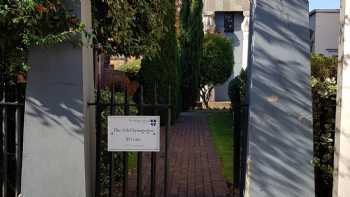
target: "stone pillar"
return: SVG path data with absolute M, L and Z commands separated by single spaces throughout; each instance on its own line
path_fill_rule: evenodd
M 314 168 L 312 164 L 313 156 L 312 100 L 310 82 L 310 47 L 308 1 L 304 0 L 252 0 L 250 57 L 248 71 L 248 100 L 249 104 L 248 127 L 248 154 L 245 190 L 245 197 L 314 197 Z
M 94 100 L 93 67 L 92 51 L 83 36 L 84 46 L 74 46 L 68 42 L 48 48 L 34 48 L 30 50 L 29 61 L 31 69 L 28 75 L 28 82 L 26 94 L 24 129 L 22 181 L 22 196 L 27 197 L 86 197 L 93 196 L 94 164 L 94 136 L 93 127 L 94 115 L 93 109 L 86 104 Z M 67 5 L 68 8 L 73 8 L 87 28 L 91 30 L 91 9 L 89 0 L 82 1 L 67 1 L 73 5 Z
M 241 25 L 242 33 L 243 31 L 242 52 L 242 67 L 245 71 L 246 70 L 248 63 L 248 57 L 249 39 L 249 30 L 250 16 L 250 12 L 248 11 L 243 11 L 244 19 Z
M 344 197 L 349 196 L 350 190 L 350 129 L 350 58 L 350 25 L 349 21 L 350 9 L 350 0 L 342 0 L 341 3 L 340 23 L 341 25 L 340 35 L 338 75 L 338 89 L 337 102 L 336 125 L 335 147 L 334 164 L 334 168 L 333 197 Z
M 204 33 L 214 33 L 215 31 L 216 26 L 215 23 L 215 13 L 210 11 L 206 11 L 208 12 L 203 12 L 203 29 Z

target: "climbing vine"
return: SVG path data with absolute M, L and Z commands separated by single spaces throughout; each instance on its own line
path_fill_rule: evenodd
M 6 71 L 11 73 L 26 72 L 28 68 L 26 61 L 28 48 L 34 46 L 49 46 L 57 44 L 72 38 L 78 33 L 82 32 L 85 26 L 80 22 L 79 18 L 74 15 L 73 11 L 65 7 L 61 0 L 0 0 L 0 41 L 1 63 L 2 67 L 6 66 Z
M 73 38 L 79 33 L 84 32 L 84 26 L 75 14 L 73 9 L 61 0 L 0 0 L 0 39 L 1 65 L 6 65 L 7 70 L 13 72 L 25 72 L 28 68 L 26 61 L 28 48 L 35 46 L 52 46 L 63 42 Z M 94 44 L 110 55 L 141 56 L 159 51 L 159 41 L 163 32 L 163 18 L 166 11 L 161 9 L 161 0 L 140 0 L 136 2 L 131 0 L 96 0 L 92 1 L 93 33 L 89 36 L 94 40 Z

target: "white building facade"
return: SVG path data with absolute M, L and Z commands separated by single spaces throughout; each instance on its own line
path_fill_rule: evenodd
M 340 26 L 339 17 L 340 19 L 340 13 L 339 9 L 317 9 L 312 11 L 311 11 L 309 16 L 310 18 L 311 43 L 311 52 L 313 53 L 322 54 L 326 56 L 334 56 L 338 55 L 339 32 Z
M 212 101 L 229 101 L 228 91 L 228 87 L 229 83 L 232 79 L 240 74 L 241 70 L 247 68 L 248 52 L 249 26 L 249 11 L 250 7 L 249 0 L 204 0 L 203 17 L 204 31 L 207 33 L 214 33 L 214 32 L 222 34 L 226 37 L 233 41 L 232 44 L 234 56 L 234 67 L 233 72 L 229 80 L 228 80 L 223 84 L 216 86 L 213 93 Z

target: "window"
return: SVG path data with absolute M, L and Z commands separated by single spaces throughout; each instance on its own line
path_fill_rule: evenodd
M 224 18 L 224 32 L 229 33 L 233 33 L 234 31 L 234 13 L 225 13 Z
M 328 53 L 338 53 L 338 49 L 326 49 Z

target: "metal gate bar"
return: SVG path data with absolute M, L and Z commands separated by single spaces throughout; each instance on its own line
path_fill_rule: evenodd
M 150 195 L 151 197 L 155 197 L 156 183 L 156 153 L 152 152 L 151 155 L 151 190 Z M 156 105 L 158 104 L 157 85 L 156 82 L 153 89 L 153 104 Z M 157 114 L 158 112 L 156 108 L 154 106 L 153 108 L 153 114 Z
M 113 152 L 109 152 L 108 154 L 109 166 L 109 197 L 112 197 L 112 193 L 113 177 Z M 111 104 L 115 104 L 115 86 L 113 83 L 111 90 L 110 102 Z M 110 106 L 110 115 L 115 115 L 115 106 Z
M 235 194 L 238 189 L 239 190 L 240 183 L 241 169 L 241 163 L 242 157 L 241 152 L 242 154 L 241 147 L 241 137 L 242 133 L 241 128 L 241 101 L 240 96 L 241 98 L 240 92 L 240 88 L 236 88 L 234 96 L 235 95 L 233 107 L 234 111 L 233 115 L 234 119 L 234 126 L 233 145 L 234 152 L 233 157 L 234 166 L 233 175 L 234 180 L 233 181 L 234 185 L 233 186 L 234 191 L 233 192 L 235 197 Z
M 16 83 L 10 84 L 10 78 L 7 76 L 5 68 L 5 63 L 1 61 L 0 84 L 0 134 L 1 132 L 0 141 L 0 197 L 17 197 L 21 192 L 21 181 L 22 159 L 22 155 L 23 147 L 22 149 L 23 137 L 23 127 L 24 105 L 20 97 L 18 86 Z
M 241 121 L 243 124 L 241 127 L 241 136 L 240 140 L 241 148 L 241 154 L 240 152 L 241 158 L 241 164 L 240 162 L 241 170 L 240 176 L 239 178 L 240 192 L 239 196 L 242 197 L 244 197 L 246 181 L 247 161 L 247 157 L 248 151 L 247 147 L 248 147 L 248 109 L 249 105 L 247 104 L 242 104 L 241 107 L 241 111 L 242 115 L 241 117 Z
M 241 94 L 241 89 L 244 84 L 240 82 L 234 89 L 234 96 L 232 105 L 233 109 L 233 116 L 234 120 L 233 131 L 233 140 L 234 144 L 233 149 L 233 160 L 234 164 L 233 168 L 233 197 L 244 197 L 245 179 L 246 175 L 247 155 L 247 145 L 248 133 L 247 128 L 248 124 L 247 120 L 248 116 L 248 104 L 242 103 L 242 96 L 246 96 Z
M 23 122 L 24 122 L 23 118 L 24 112 L 23 107 L 25 107 L 21 105 L 17 105 L 16 114 L 16 120 L 15 118 L 16 126 L 16 141 L 15 139 L 16 147 L 16 181 L 15 196 L 19 196 L 19 195 L 21 192 L 21 177 L 22 165 L 23 139 Z
M 143 156 L 141 152 L 138 153 L 137 166 L 137 192 L 136 190 L 137 197 L 142 197 L 142 193 L 143 177 L 142 175 L 143 171 Z M 142 115 L 143 115 L 144 111 L 143 107 L 144 103 L 144 97 L 143 99 L 144 89 L 142 85 L 140 88 L 140 103 L 139 114 Z
M 101 91 L 98 83 L 97 87 L 98 85 L 96 96 L 96 104 L 92 104 L 95 105 L 96 105 L 96 145 L 96 161 L 95 166 L 96 164 L 96 169 L 95 174 L 96 172 L 95 179 L 95 195 L 96 197 L 100 196 L 100 190 L 101 192 L 100 183 L 100 161 L 101 159 L 100 154 L 101 150 L 100 146 L 101 136 L 101 119 L 102 106 L 98 103 L 100 103 L 101 95 Z
M 123 197 L 127 197 L 128 189 L 128 154 L 127 152 L 123 152 Z M 125 116 L 129 115 L 129 108 L 128 93 L 128 89 L 126 85 L 124 88 L 124 114 Z
M 169 106 L 167 109 L 167 121 L 165 131 L 165 151 L 164 168 L 164 197 L 167 197 L 168 191 L 168 154 L 169 136 L 169 131 L 171 123 L 171 112 L 172 114 L 172 110 Z M 172 103 L 171 98 L 171 86 L 169 86 L 168 89 L 168 103 L 170 104 Z
M 7 131 L 7 122 L 8 124 L 7 109 L 8 109 L 7 105 L 3 105 L 2 108 L 2 115 L 3 117 L 2 126 L 2 166 L 3 178 L 2 187 L 3 197 L 7 197 L 8 193 L 7 189 L 8 187 L 8 153 L 7 146 L 8 148 L 7 138 L 8 140 Z M 5 97 L 2 100 L 5 101 Z M 2 102 L 4 103 L 6 102 Z

